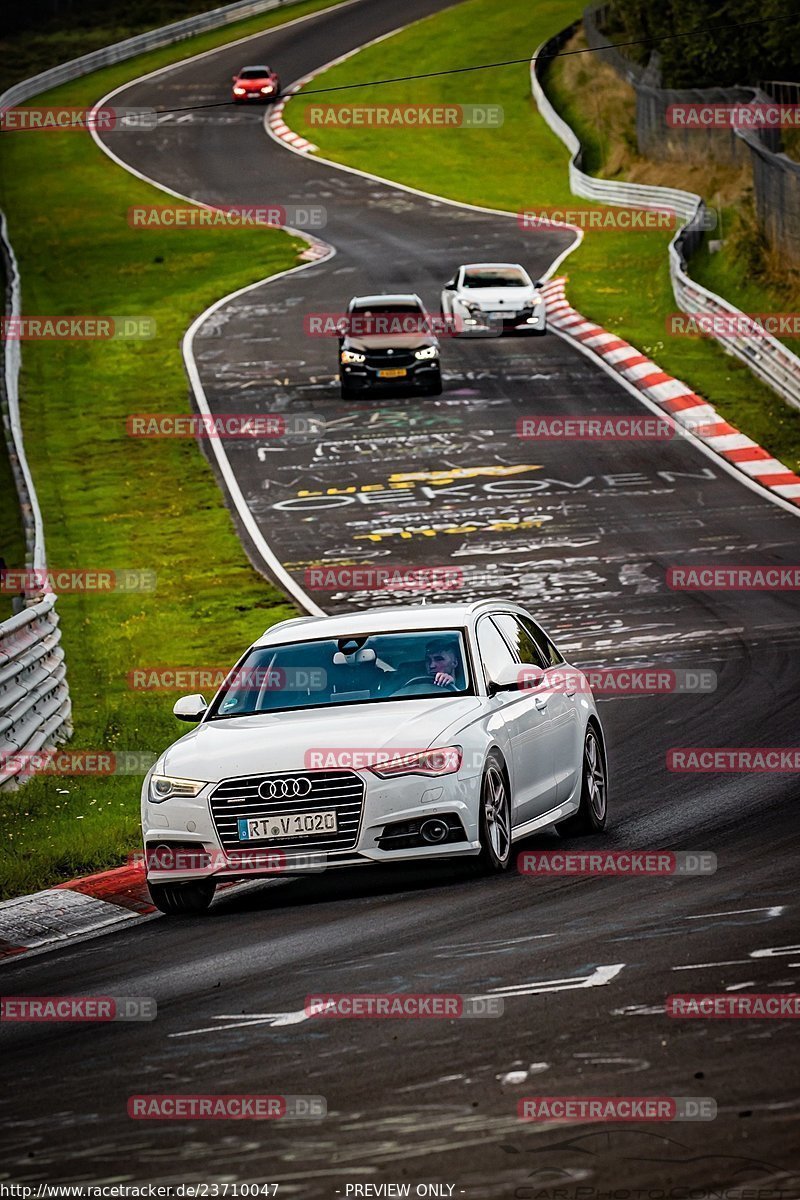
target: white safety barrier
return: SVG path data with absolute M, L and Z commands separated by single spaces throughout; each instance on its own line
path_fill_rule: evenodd
M 12 787 L 29 775 L 28 756 L 39 749 L 52 747 L 71 733 L 71 705 L 66 677 L 66 669 L 55 607 L 57 597 L 51 593 L 0 625 L 0 789 Z
M 54 593 L 29 599 L 27 608 L 0 624 L 0 790 L 12 788 L 26 777 L 25 754 L 53 746 L 71 735 L 71 707 Z M 20 343 L 12 338 L 5 342 L 2 406 L 3 425 L 13 472 L 20 497 L 27 550 L 27 565 L 37 571 L 46 570 L 46 558 L 42 517 L 24 449 L 19 402 Z M 21 310 L 19 271 L 8 237 L 5 219 L 0 213 L 0 235 L 7 278 L 6 315 L 18 318 Z
M 27 778 L 26 755 L 52 747 L 71 736 L 71 707 L 54 593 L 27 597 L 25 609 L 0 624 L 0 791 L 14 787 Z M 135 36 L 57 66 L 14 84 L 0 96 L 0 109 L 13 106 L 54 87 L 148 51 L 277 8 L 288 6 L 299 0 L 241 0 Z M 27 548 L 27 565 L 35 570 L 46 570 L 46 560 L 43 523 L 34 485 L 25 455 L 19 404 L 20 342 L 8 339 L 4 345 L 3 423 L 11 462 L 20 497 Z M 0 237 L 8 277 L 6 316 L 21 316 L 20 278 L 4 215 L 0 212 Z
M 570 151 L 569 182 L 572 193 L 586 199 L 610 205 L 674 210 L 684 223 L 671 240 L 668 248 L 670 276 L 677 306 L 685 313 L 734 318 L 732 323 L 747 326 L 747 316 L 727 301 L 691 279 L 687 273 L 683 246 L 691 236 L 697 237 L 706 226 L 706 208 L 701 197 L 693 193 L 672 188 L 601 179 L 586 175 L 578 165 L 582 147 L 575 133 L 557 113 L 545 94 L 540 77 L 541 68 L 564 42 L 566 30 L 538 47 L 531 64 L 531 84 L 533 96 L 543 119 Z M 711 335 L 730 353 L 747 365 L 752 372 L 791 405 L 800 409 L 800 359 L 772 335 L 744 336 L 732 333 L 715 332 Z

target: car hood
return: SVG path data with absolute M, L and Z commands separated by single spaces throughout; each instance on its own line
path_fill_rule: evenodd
M 526 287 L 510 288 L 506 287 L 492 288 L 463 289 L 460 294 L 461 298 L 466 301 L 479 303 L 482 308 L 493 307 L 505 308 L 510 306 L 543 299 L 536 289 Z
M 258 89 L 274 82 L 271 77 L 266 76 L 259 79 L 237 79 L 234 85 L 250 90 Z
M 396 334 L 390 335 L 374 335 L 346 338 L 343 344 L 343 348 L 362 352 L 367 352 L 371 350 L 384 350 L 391 348 L 399 351 L 408 350 L 414 350 L 427 346 L 438 345 L 437 339 L 432 333 L 412 334 Z
M 480 705 L 480 697 L 459 697 L 451 696 L 411 699 L 240 717 L 202 723 L 168 749 L 157 764 L 157 772 L 214 782 L 231 777 L 259 773 L 267 774 L 308 769 L 307 752 L 313 750 L 412 750 L 429 748 L 443 731 L 469 718 Z

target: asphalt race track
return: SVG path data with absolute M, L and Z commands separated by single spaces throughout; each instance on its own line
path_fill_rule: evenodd
M 332 258 L 248 292 L 219 310 L 194 343 L 211 410 L 321 418 L 324 431 L 259 442 L 227 442 L 226 449 L 247 504 L 279 559 L 303 587 L 307 566 L 345 561 L 465 566 L 465 594 L 513 597 L 536 613 L 578 665 L 648 663 L 717 672 L 713 693 L 631 697 L 600 702 L 610 751 L 612 824 L 602 846 L 714 852 L 718 873 L 700 878 L 582 879 L 472 878 L 460 867 L 371 870 L 259 884 L 219 897 L 207 920 L 160 919 L 5 966 L 4 993 L 155 996 L 160 1014 L 153 1024 L 4 1026 L 6 1169 L 16 1181 L 278 1182 L 283 1197 L 353 1197 L 352 1184 L 438 1183 L 469 1199 L 597 1196 L 611 1189 L 690 1187 L 696 1195 L 799 1197 L 795 1031 L 790 1020 L 682 1020 L 664 1015 L 670 993 L 797 991 L 800 961 L 797 780 L 790 774 L 674 774 L 665 769 L 670 746 L 793 746 L 800 726 L 800 608 L 792 592 L 681 593 L 668 589 L 664 573 L 675 563 L 795 563 L 799 519 L 746 487 L 688 442 L 528 443 L 516 437 L 517 420 L 529 414 L 643 413 L 635 398 L 555 335 L 447 341 L 443 346 L 444 396 L 341 403 L 336 382 L 336 341 L 304 335 L 305 314 L 340 311 L 357 292 L 415 290 L 436 310 L 440 286 L 460 262 L 477 258 L 522 260 L 535 278 L 566 245 L 565 237 L 521 232 L 514 220 L 435 202 L 295 155 L 265 136 L 261 113 L 220 108 L 162 121 L 156 133 L 109 135 L 109 144 L 132 168 L 204 203 L 325 205 Z M 174 109 L 224 98 L 232 72 L 244 62 L 269 61 L 288 83 L 360 43 L 445 6 L 440 0 L 366 0 L 204 57 L 126 88 L 116 103 Z M 664 1125 L 538 1126 L 517 1120 L 517 1099 L 529 1094 L 714 1097 L 717 1120 Z M 326 1097 L 328 1116 L 321 1122 L 135 1122 L 125 1114 L 128 1096 L 145 1092 L 313 1094 Z M 348 992 L 459 992 L 505 998 L 505 1015 L 495 1020 L 307 1020 L 302 1009 L 309 993 Z M 374 605 L 374 595 L 309 591 L 327 612 Z M 519 848 L 557 848 L 556 835 L 542 834 Z

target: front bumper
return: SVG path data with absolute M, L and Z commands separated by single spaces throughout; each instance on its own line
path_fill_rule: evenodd
M 278 92 L 274 91 L 270 93 L 264 94 L 257 90 L 247 92 L 243 95 L 238 95 L 232 94 L 232 100 L 236 103 L 247 103 L 253 101 L 259 101 L 263 103 L 272 103 L 278 96 Z
M 290 847 L 267 841 L 231 844 L 230 836 L 223 837 L 212 814 L 211 795 L 220 784 L 209 784 L 197 797 L 174 799 L 155 805 L 146 797 L 150 779 L 145 781 L 142 803 L 142 830 L 147 862 L 147 880 L 157 884 L 213 877 L 219 881 L 258 877 L 310 874 L 332 868 L 349 868 L 384 862 L 412 861 L 476 855 L 480 849 L 478 823 L 480 776 L 449 775 L 433 778 L 413 775 L 384 781 L 365 771 L 352 773 L 364 781 L 365 788 L 355 845 L 345 850 L 304 849 L 299 838 Z M 380 846 L 386 827 L 408 822 L 412 824 L 438 817 L 463 828 L 464 837 L 441 844 L 406 846 L 388 850 Z M 154 865 L 154 847 L 175 847 L 174 861 L 161 869 Z M 263 815 L 270 813 L 270 801 L 264 801 Z
M 463 333 L 469 336 L 470 333 L 491 333 L 498 335 L 507 331 L 529 331 L 533 333 L 544 333 L 546 329 L 546 313 L 544 309 L 535 309 L 526 308 L 516 311 L 510 310 L 499 315 L 499 310 L 477 310 L 465 311 L 463 318 Z
M 439 381 L 441 375 L 439 359 L 404 364 L 399 368 L 390 368 L 384 363 L 379 366 L 373 365 L 368 362 L 364 364 L 340 364 L 340 383 L 351 390 L 375 391 L 402 388 L 426 388 Z M 380 373 L 392 369 L 405 371 L 402 375 L 385 376 Z

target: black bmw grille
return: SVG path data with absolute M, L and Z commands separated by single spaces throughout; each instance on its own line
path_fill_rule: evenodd
M 385 349 L 369 349 L 366 353 L 367 357 L 366 361 L 369 366 L 380 369 L 409 367 L 417 363 L 413 351 L 406 349 L 397 349 L 390 352 Z
M 263 846 L 309 850 L 346 850 L 354 847 L 358 837 L 364 798 L 364 783 L 353 771 L 299 772 L 290 774 L 249 776 L 226 780 L 220 783 L 210 797 L 211 813 L 222 844 L 225 848 L 244 849 Z M 239 818 L 259 818 L 271 815 L 284 815 L 333 810 L 337 813 L 337 832 L 278 838 L 240 840 L 238 826 Z

